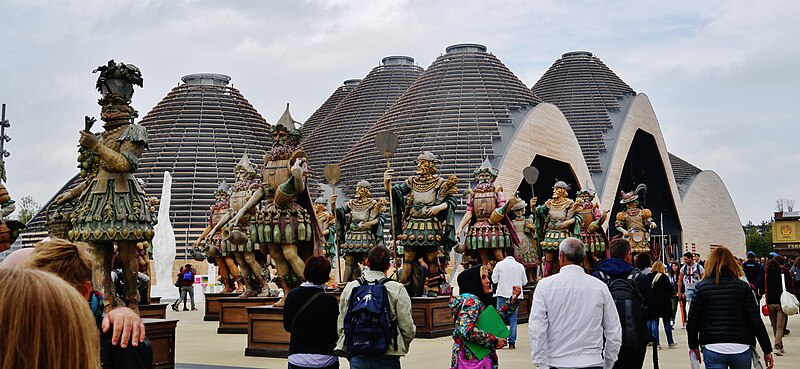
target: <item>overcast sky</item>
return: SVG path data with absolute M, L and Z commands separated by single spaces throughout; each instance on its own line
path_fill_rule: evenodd
M 8 104 L 11 142 L 5 146 L 13 155 L 6 159 L 10 193 L 16 200 L 29 194 L 43 204 L 76 172 L 76 146 L 84 115 L 100 116 L 92 69 L 110 59 L 138 65 L 144 74 L 144 88 L 136 91 L 132 104 L 143 116 L 179 82 L 182 75 L 201 72 L 230 74 L 232 82 L 269 122 L 276 122 L 286 102 L 290 102 L 295 120 L 303 121 L 346 79 L 363 77 L 387 55 L 410 55 L 425 68 L 451 44 L 466 42 L 482 43 L 530 87 L 562 53 L 575 50 L 591 50 L 636 91 L 649 95 L 665 136 L 668 150 L 701 168 L 715 170 L 727 185 L 743 223 L 770 218 L 776 198 L 800 199 L 800 129 L 796 118 L 800 117 L 800 1 L 505 1 L 144 1 L 86 1 L 0 0 L 0 102 Z

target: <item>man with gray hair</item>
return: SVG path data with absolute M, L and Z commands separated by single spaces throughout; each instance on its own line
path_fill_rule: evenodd
M 621 327 L 614 301 L 607 286 L 598 279 L 586 274 L 582 266 L 586 256 L 584 244 L 578 238 L 570 237 L 563 240 L 559 245 L 560 272 L 540 281 L 535 289 L 529 322 L 529 336 L 531 341 L 532 359 L 534 365 L 540 369 L 547 368 L 611 368 L 616 360 L 621 344 Z

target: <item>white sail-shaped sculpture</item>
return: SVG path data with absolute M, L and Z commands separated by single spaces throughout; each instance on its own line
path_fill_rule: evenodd
M 169 212 L 171 200 L 171 191 L 172 177 L 170 173 L 165 170 L 158 214 L 158 222 L 154 229 L 155 234 L 153 240 L 153 261 L 155 265 L 156 279 L 156 285 L 152 287 L 151 296 L 159 296 L 165 299 L 178 299 L 178 291 L 174 284 L 173 266 L 176 255 L 176 239 L 173 227 L 169 218 Z

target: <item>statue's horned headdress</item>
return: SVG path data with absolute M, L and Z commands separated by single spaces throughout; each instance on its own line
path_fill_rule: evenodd
M 487 173 L 491 175 L 492 177 L 496 179 L 498 175 L 498 170 L 492 167 L 492 166 L 488 158 L 486 158 L 483 162 L 480 167 L 479 167 L 473 172 L 473 176 L 476 177 L 483 173 Z
M 286 108 L 284 112 L 277 122 L 270 129 L 270 134 L 274 135 L 282 133 L 289 137 L 288 145 L 295 145 L 299 144 L 302 138 L 302 134 L 299 130 L 295 128 L 296 121 L 292 117 L 289 110 L 289 105 L 287 102 Z
M 569 191 L 571 189 L 569 185 L 566 182 L 562 181 L 556 180 L 556 182 L 553 186 L 554 189 L 559 188 Z
M 361 187 L 369 189 L 371 189 L 371 184 L 366 180 L 361 180 L 357 182 L 356 187 L 357 188 Z
M 516 211 L 521 210 L 526 208 L 527 204 L 527 202 L 521 198 L 517 196 L 517 200 L 513 207 L 511 209 L 512 211 Z
M 328 203 L 326 199 L 322 197 L 318 197 L 315 201 L 315 204 L 322 204 L 327 205 L 327 203 Z
M 239 170 L 240 168 L 249 173 L 256 173 L 256 168 L 250 161 L 247 153 L 245 153 L 239 162 L 235 167 L 234 170 Z
M 429 151 L 424 151 L 423 153 L 419 155 L 417 160 L 415 161 L 418 162 L 423 160 L 427 161 L 432 162 L 435 164 L 437 164 L 441 162 L 439 158 L 436 155 Z
M 589 187 L 589 181 L 587 180 L 583 188 L 579 190 L 576 194 L 576 197 L 581 197 L 585 196 L 589 197 L 589 200 L 593 200 L 596 196 L 596 192 Z
M 622 199 L 620 200 L 620 204 L 625 204 L 637 201 L 639 197 L 639 193 L 643 191 L 646 193 L 646 184 L 639 184 L 634 191 L 626 193 L 623 191 L 620 192 Z

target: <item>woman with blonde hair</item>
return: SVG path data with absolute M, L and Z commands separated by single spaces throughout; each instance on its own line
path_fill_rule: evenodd
M 672 310 L 672 304 L 671 297 L 675 294 L 666 272 L 664 264 L 660 261 L 656 261 L 651 268 L 651 273 L 647 274 L 650 279 L 653 293 L 654 310 L 650 315 L 648 322 L 648 326 L 654 339 L 654 343 L 660 348 L 659 325 L 659 318 L 663 323 L 669 349 L 677 346 L 673 339 L 672 328 L 670 321 L 673 317 Z
M 702 358 L 707 369 L 728 368 L 750 368 L 755 351 L 756 338 L 765 356 L 764 360 L 767 368 L 773 368 L 772 348 L 767 331 L 759 314 L 759 307 L 754 294 L 748 283 L 740 279 L 744 275 L 741 265 L 728 248 L 720 247 L 713 250 L 705 264 L 705 274 L 702 281 L 698 283 L 688 316 L 686 329 L 688 337 L 689 349 L 700 359 L 700 346 L 702 346 Z
M 100 369 L 98 332 L 86 302 L 74 288 L 61 279 L 47 272 L 20 268 L 14 269 L 0 269 L 0 326 L 4 331 L 0 338 L 0 369 Z

